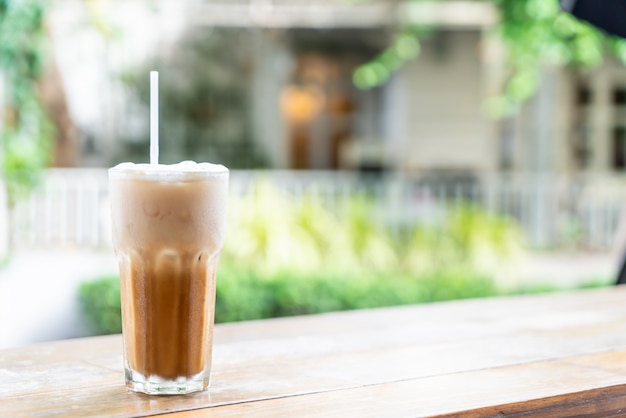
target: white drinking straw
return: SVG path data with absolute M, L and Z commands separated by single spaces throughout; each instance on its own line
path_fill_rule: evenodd
M 159 152 L 158 123 L 158 71 L 151 71 L 150 74 L 150 164 L 158 164 Z

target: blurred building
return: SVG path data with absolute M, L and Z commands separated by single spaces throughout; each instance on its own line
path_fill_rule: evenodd
M 489 5 L 475 2 L 459 2 L 424 4 L 389 1 L 354 3 L 339 1 L 198 1 L 187 7 L 163 1 L 152 12 L 139 2 L 109 2 L 108 10 L 94 12 L 79 2 L 68 0 L 57 4 L 51 19 L 58 63 L 62 73 L 71 111 L 84 134 L 78 165 L 109 165 L 120 148 L 120 138 L 144 143 L 147 116 L 114 76 L 131 66 L 146 60 L 151 53 L 163 54 L 176 47 L 176 39 L 191 28 L 246 28 L 251 35 L 250 120 L 254 147 L 263 155 L 270 167 L 306 169 L 360 168 L 370 170 L 396 169 L 407 170 L 451 169 L 460 170 L 489 170 L 496 166 L 491 124 L 481 113 L 481 103 L 488 93 L 485 81 L 489 76 L 493 59 L 487 56 L 484 33 L 495 23 L 495 12 Z M 402 68 L 380 87 L 368 90 L 358 90 L 352 81 L 355 68 L 374 57 L 389 45 L 398 28 L 409 24 L 439 27 L 438 33 L 423 41 L 420 57 Z M 106 39 L 106 30 L 93 25 L 94 15 L 122 31 L 122 41 Z
M 503 50 L 487 34 L 497 22 L 497 13 L 489 2 L 473 1 L 415 2 L 392 1 L 348 2 L 337 0 L 215 0 L 189 3 L 160 1 L 151 10 L 142 2 L 108 1 L 108 10 L 94 14 L 122 31 L 121 39 L 113 42 L 92 24 L 94 13 L 79 2 L 69 0 L 56 4 L 52 20 L 59 64 L 64 78 L 70 109 L 84 135 L 78 165 L 109 165 L 124 153 L 123 141 L 134 143 L 140 150 L 147 142 L 147 114 L 115 75 L 155 54 L 170 54 L 177 48 L 176 39 L 189 29 L 246 28 L 250 45 L 231 45 L 233 51 L 249 47 L 250 54 L 247 84 L 249 102 L 247 112 L 229 122 L 234 127 L 246 119 L 251 140 L 233 152 L 238 155 L 253 150 L 262 156 L 267 166 L 276 168 L 394 170 L 425 173 L 457 173 L 462 176 L 503 171 L 559 173 L 598 172 L 619 172 L 626 167 L 626 126 L 623 115 L 626 104 L 626 72 L 622 65 L 610 62 L 584 78 L 568 70 L 546 72 L 537 95 L 513 118 L 498 121 L 488 119 L 482 109 L 486 98 L 496 93 L 502 81 Z M 385 48 L 402 25 L 419 25 L 438 29 L 422 40 L 420 56 L 400 68 L 382 86 L 368 90 L 357 89 L 353 82 L 353 71 Z M 172 158 L 189 158 L 185 153 L 171 149 Z M 82 32 L 77 36 L 77 22 L 83 22 Z M 225 101 L 216 106 L 230 106 Z

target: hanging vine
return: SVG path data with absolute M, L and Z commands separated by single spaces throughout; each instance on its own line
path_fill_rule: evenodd
M 594 68 L 602 64 L 607 53 L 626 63 L 626 40 L 609 36 L 589 25 L 560 10 L 557 0 L 484 0 L 493 4 L 499 15 L 499 21 L 490 34 L 505 45 L 507 78 L 500 95 L 488 99 L 485 107 L 488 114 L 494 117 L 501 117 L 513 114 L 522 103 L 534 95 L 538 87 L 541 72 L 547 67 L 561 67 L 570 66 L 584 70 Z M 432 28 L 405 25 L 400 28 L 392 44 L 372 60 L 358 68 L 353 75 L 355 86 L 365 89 L 376 87 L 384 83 L 392 73 L 404 64 L 418 56 L 423 35 L 431 33 Z M 418 3 L 422 0 L 411 0 Z
M 2 120 L 0 120 L 0 170 L 6 184 L 11 205 L 19 197 L 36 185 L 39 180 L 42 170 L 48 163 L 54 128 L 41 104 L 38 94 L 37 84 L 43 70 L 46 39 L 44 31 L 44 19 L 46 8 L 44 0 L 0 0 L 0 75 L 3 79 L 3 95 L 0 99 Z
M 612 55 L 626 63 L 626 41 L 605 34 L 594 27 L 560 10 L 557 0 L 491 0 L 499 11 L 500 21 L 493 35 L 506 46 L 508 77 L 499 97 L 491 98 L 487 103 L 487 110 L 491 116 L 506 116 L 516 111 L 520 104 L 532 96 L 538 88 L 541 72 L 548 67 L 572 67 L 583 71 L 595 68 L 602 64 L 607 55 Z

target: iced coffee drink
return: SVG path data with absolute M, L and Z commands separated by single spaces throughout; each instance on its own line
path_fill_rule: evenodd
M 216 276 L 218 261 L 224 240 L 225 219 L 228 179 L 228 171 L 224 166 L 205 163 L 184 162 L 176 165 L 160 165 L 123 163 L 109 170 L 114 245 L 120 268 L 123 333 L 126 376 L 126 385 L 132 390 L 152 394 L 167 394 L 186 393 L 207 389 L 210 375 Z

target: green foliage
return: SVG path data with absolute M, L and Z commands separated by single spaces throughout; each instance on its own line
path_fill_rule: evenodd
M 121 318 L 120 283 L 118 277 L 105 277 L 94 281 L 82 283 L 79 288 L 79 296 L 85 317 L 89 326 L 99 334 L 108 334 L 121 332 Z
M 210 161 L 219 161 L 231 168 L 260 168 L 265 164 L 256 151 L 252 138 L 250 99 L 250 60 L 252 36 L 248 30 L 229 28 L 194 28 L 183 35 L 176 45 L 171 47 L 170 53 L 159 56 L 145 67 L 133 70 L 121 75 L 121 79 L 125 83 L 147 115 L 149 104 L 149 84 L 146 76 L 150 70 L 160 70 L 159 96 L 160 130 L 160 152 L 163 162 L 171 163 L 183 160 Z M 146 116 L 142 132 L 133 132 L 123 139 L 126 146 L 121 151 L 119 159 L 126 161 L 141 161 L 146 159 L 149 146 L 149 124 Z
M 605 53 L 611 53 L 623 60 L 616 52 L 623 50 L 624 41 L 607 36 L 594 27 L 560 10 L 557 1 L 531 0 L 492 0 L 500 13 L 500 22 L 494 34 L 502 41 L 506 48 L 508 65 L 510 74 L 501 97 L 490 100 L 487 104 L 487 110 L 494 116 L 508 116 L 517 109 L 518 105 L 532 96 L 538 87 L 541 73 L 546 67 L 558 67 L 569 66 L 580 69 L 590 69 L 602 64 Z
M 352 309 L 358 309 L 466 298 L 492 296 L 499 293 L 491 278 L 474 275 L 466 271 L 454 271 L 440 272 L 436 275 L 416 277 L 377 273 L 357 275 L 348 275 L 330 269 L 302 274 L 286 271 L 270 276 L 263 276 L 253 269 L 234 267 L 227 262 L 220 268 L 217 292 L 216 319 L 221 322 L 315 313 Z
M 416 225 L 394 235 L 369 199 L 362 197 L 354 197 L 339 203 L 332 211 L 313 196 L 295 199 L 262 182 L 253 194 L 243 197 L 233 197 L 229 203 L 229 219 L 227 243 L 222 253 L 217 282 L 216 319 L 221 322 L 425 302 L 496 295 L 501 291 L 492 279 L 495 268 L 519 251 L 521 239 L 518 229 L 509 221 L 470 207 L 452 208 L 442 223 L 433 225 Z M 99 287 L 105 282 L 119 292 L 119 282 L 109 279 L 84 284 L 81 291 L 81 300 L 97 332 L 112 331 L 108 324 L 119 324 L 119 320 L 112 320 L 111 309 L 119 313 L 119 293 L 115 295 L 117 305 L 102 295 L 111 293 Z
M 566 290 L 585 289 L 592 289 L 610 286 L 614 284 L 614 278 L 594 279 L 570 286 L 566 286 L 551 284 L 546 281 L 546 283 L 536 282 L 527 284 L 504 290 L 504 294 L 509 295 L 531 294 L 548 293 L 557 292 Z
M 500 16 L 499 21 L 492 33 L 493 38 L 504 44 L 507 56 L 506 63 L 508 76 L 501 95 L 488 99 L 485 105 L 487 113 L 494 117 L 508 116 L 515 112 L 521 103 L 533 96 L 539 85 L 541 72 L 547 67 L 561 67 L 568 66 L 582 70 L 594 68 L 602 63 L 606 54 L 612 55 L 626 64 L 626 40 L 608 36 L 594 27 L 560 10 L 557 0 L 488 0 L 493 3 Z M 396 69 L 419 55 L 419 40 L 433 33 L 434 28 L 412 25 L 404 25 L 397 30 L 398 34 L 390 46 L 371 61 L 358 68 L 353 75 L 355 86 L 365 89 L 382 85 Z M 411 0 L 417 4 L 422 0 Z
M 271 276 L 265 276 L 253 269 L 223 261 L 220 266 L 218 277 L 215 314 L 217 322 L 226 322 L 354 309 L 359 309 L 499 295 L 500 292 L 491 279 L 462 270 L 441 272 L 437 275 L 417 277 L 371 274 L 359 276 L 346 275 L 330 270 L 303 274 L 286 270 Z M 86 320 L 95 334 L 105 334 L 121 332 L 119 277 L 99 279 L 83 283 L 80 288 L 79 297 Z
M 366 89 L 378 86 L 386 82 L 393 72 L 399 68 L 408 61 L 417 57 L 420 52 L 420 48 L 419 37 L 412 31 L 405 29 L 396 36 L 391 45 L 369 62 L 357 68 L 354 73 L 353 80 L 354 84 L 359 88 Z
M 18 0 L 12 1 L 0 0 L 0 71 L 4 77 L 6 92 L 4 99 L 8 103 L 4 110 L 5 120 L 0 122 L 1 130 L 0 173 L 6 181 L 11 202 L 34 186 L 39 180 L 40 170 L 47 165 L 53 128 L 39 100 L 37 93 L 37 82 L 43 68 L 45 43 L 44 22 L 46 7 L 42 0 Z

